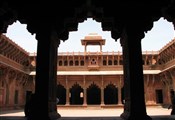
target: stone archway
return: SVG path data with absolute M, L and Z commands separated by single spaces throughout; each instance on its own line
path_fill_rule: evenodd
M 107 88 L 104 88 L 104 104 L 118 104 L 118 88 L 113 85 L 114 84 L 110 84 L 105 87 Z
M 90 85 L 87 89 L 87 104 L 90 105 L 100 105 L 101 103 L 101 90 L 97 85 L 93 83 L 93 84 Z
M 70 99 L 70 104 L 73 105 L 82 105 L 83 103 L 83 95 L 82 97 L 83 92 L 83 88 L 80 88 L 82 87 L 78 84 L 74 84 L 70 90 L 70 96 L 71 94 Z
M 61 105 L 65 105 L 66 103 L 66 90 L 63 85 L 59 84 L 57 86 L 56 96 L 59 100 L 60 101 L 56 104 Z

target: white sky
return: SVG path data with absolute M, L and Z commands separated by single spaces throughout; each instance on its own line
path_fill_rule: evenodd
M 61 43 L 59 46 L 58 51 L 61 52 L 67 52 L 67 51 L 71 52 L 75 52 L 84 51 L 84 46 L 81 45 L 81 39 L 85 39 L 83 38 L 90 33 L 98 33 L 98 35 L 101 35 L 103 39 L 106 39 L 106 44 L 102 47 L 102 51 L 106 52 L 107 51 L 122 51 L 122 49 L 119 40 L 116 43 L 115 40 L 111 38 L 111 32 L 109 31 L 102 31 L 101 24 L 91 19 L 88 19 L 82 23 L 79 23 L 78 30 L 79 31 L 71 32 L 69 34 L 69 38 L 65 42 L 61 41 Z M 155 51 L 159 50 L 165 45 L 173 39 L 174 39 L 174 29 L 172 23 L 168 22 L 165 20 L 161 18 L 158 22 L 154 22 L 154 26 L 151 31 L 147 32 L 144 39 L 142 39 L 142 50 L 145 51 L 150 51 L 154 50 Z M 8 28 L 6 35 L 8 37 L 28 52 L 32 53 L 37 51 L 37 40 L 35 39 L 35 35 L 31 35 L 26 29 L 26 25 L 24 24 L 20 24 L 17 20 L 17 22 L 10 26 Z M 86 51 L 100 51 L 99 46 L 88 46 Z

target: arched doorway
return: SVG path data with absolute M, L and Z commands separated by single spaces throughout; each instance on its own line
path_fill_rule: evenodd
M 87 104 L 92 105 L 97 105 L 101 104 L 101 91 L 99 87 L 95 84 L 93 84 L 95 83 L 91 84 L 87 90 Z
M 64 88 L 65 87 L 60 84 L 58 84 L 57 87 L 56 96 L 59 100 L 60 101 L 56 104 L 62 105 L 65 105 L 66 103 L 66 89 Z
M 112 84 L 109 84 L 109 86 L 108 84 L 104 90 L 104 104 L 118 104 L 118 88 L 114 87 L 116 86 Z
M 70 90 L 70 96 L 71 94 L 70 99 L 70 104 L 73 105 L 82 105 L 83 103 L 83 87 L 82 89 L 80 85 L 76 83 L 77 84 L 74 84 Z

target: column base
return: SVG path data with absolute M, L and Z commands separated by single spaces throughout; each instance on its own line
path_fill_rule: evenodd
M 68 106 L 71 104 L 67 103 L 64 105 Z
M 51 112 L 49 113 L 46 115 L 45 115 L 41 113 L 37 114 L 38 113 L 33 114 L 29 114 L 31 115 L 26 119 L 31 120 L 38 120 L 42 115 L 42 118 L 45 118 L 45 120 L 57 120 L 62 117 L 61 116 L 59 113 L 55 112 Z
M 103 103 L 101 103 L 100 106 L 102 106 L 102 107 L 106 105 Z
M 138 116 L 132 115 L 127 111 L 126 111 L 124 112 L 119 116 L 123 119 L 126 120 L 152 120 L 152 118 L 150 116 L 146 115 L 143 116 L 137 115 Z
M 124 111 L 120 116 L 122 119 L 127 120 L 129 118 L 129 114 L 130 115 L 128 111 Z
M 116 104 L 116 105 L 120 106 L 124 106 L 124 104 L 120 103 Z
M 57 120 L 62 117 L 61 116 L 59 113 L 55 112 L 50 112 L 49 115 L 49 120 Z
M 84 105 L 83 103 L 83 106 L 87 106 L 86 102 Z

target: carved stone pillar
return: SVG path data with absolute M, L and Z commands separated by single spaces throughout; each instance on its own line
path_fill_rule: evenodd
M 144 33 L 143 33 L 136 29 L 138 28 L 134 28 L 134 26 L 126 26 L 123 31 L 122 37 L 121 40 L 123 51 L 123 55 L 124 79 L 124 94 L 125 98 L 124 111 L 121 115 L 122 118 L 126 120 L 151 120 L 151 118 L 147 115 L 146 110 L 144 94 L 144 87 L 143 72 L 142 59 L 141 40 L 143 36 Z
M 86 82 L 86 78 L 87 77 L 83 76 L 83 80 L 84 78 L 83 83 L 84 88 L 83 89 L 84 95 L 83 102 L 83 106 L 87 106 L 87 95 Z
M 2 72 L 7 74 L 3 74 L 4 78 L 5 87 L 5 91 L 6 91 L 4 96 L 5 100 L 5 105 L 8 105 L 9 103 L 9 85 L 10 87 L 8 76 L 10 70 L 11 69 L 7 68 Z
M 102 43 L 100 43 L 100 52 L 102 52 Z
M 101 87 L 101 106 L 104 106 L 104 89 L 105 88 Z
M 69 91 L 68 80 L 66 75 L 66 105 L 70 105 L 70 100 L 69 93 L 70 95 Z
M 66 88 L 66 105 L 70 105 L 70 101 L 69 92 L 69 88 Z
M 122 80 L 121 75 L 119 80 L 118 87 L 118 104 L 121 105 L 122 104 L 121 95 L 121 82 Z
M 84 102 L 83 100 L 83 106 L 87 106 L 87 89 L 85 88 L 83 89 L 84 93 L 84 100 L 83 98 Z
M 101 106 L 104 106 L 104 85 L 103 76 L 102 74 L 101 87 Z
M 38 40 L 36 66 L 36 70 L 35 89 L 35 93 L 32 99 L 31 115 L 31 119 L 34 120 L 41 117 L 41 116 L 47 120 L 54 120 L 60 118 L 60 116 L 57 112 L 56 99 L 56 89 L 57 81 L 56 83 L 57 75 L 57 50 L 59 42 L 59 40 L 55 37 L 57 37 L 55 33 L 50 31 L 44 31 L 43 29 L 43 31 L 36 34 L 36 39 Z
M 172 87 L 175 95 L 175 69 L 172 69 L 170 72 L 171 77 L 172 81 Z
M 161 80 L 164 81 L 166 83 L 164 89 L 166 92 L 167 93 L 167 96 L 164 98 L 164 103 L 167 103 L 168 105 L 170 103 L 173 101 L 171 100 L 171 94 L 170 91 L 171 91 L 171 78 L 169 78 L 170 76 L 169 76 L 169 72 L 164 72 L 163 74 L 164 74 L 164 79 Z M 169 76 L 169 77 L 168 76 Z

